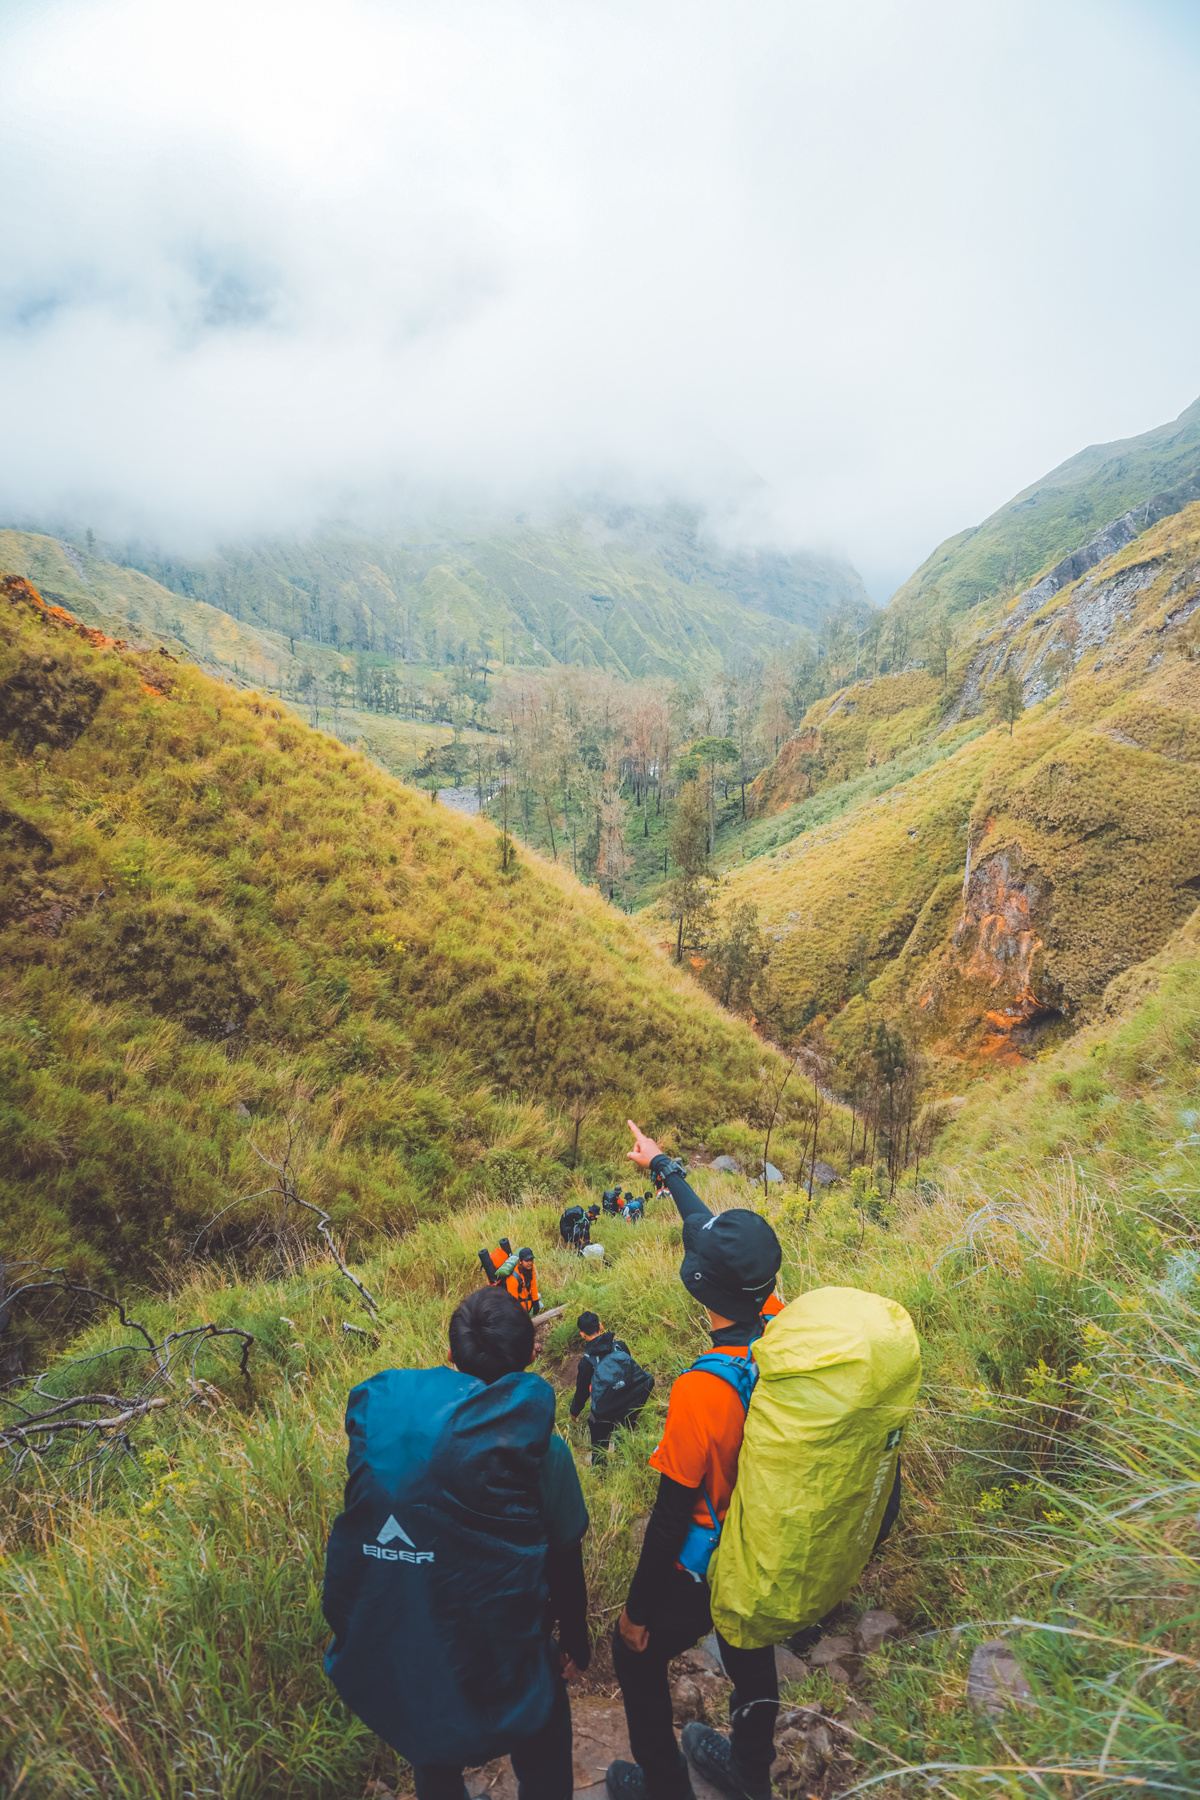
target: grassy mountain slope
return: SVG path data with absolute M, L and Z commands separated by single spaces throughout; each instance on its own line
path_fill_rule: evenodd
M 605 668 L 620 676 L 678 675 L 681 668 L 716 671 L 732 654 L 766 651 L 790 640 L 797 626 L 814 627 L 832 604 L 870 607 L 859 576 L 849 565 L 814 556 L 725 553 L 702 537 L 695 517 L 679 510 L 643 515 L 627 509 L 615 514 L 566 513 L 543 521 L 435 527 L 407 534 L 331 530 L 306 541 L 227 550 L 206 562 L 145 561 L 147 572 L 184 597 L 203 600 L 266 630 L 438 665 L 462 643 L 474 647 L 488 637 L 492 659 L 543 667 L 556 663 Z
M 784 1245 L 783 1293 L 827 1282 L 885 1292 L 910 1309 L 922 1338 L 926 1387 L 905 1447 L 906 1499 L 898 1531 L 833 1622 L 837 1630 L 871 1604 L 895 1610 L 906 1634 L 847 1688 L 815 1666 L 785 1697 L 805 1708 L 785 1745 L 782 1794 L 831 1796 L 867 1778 L 885 1800 L 901 1800 L 923 1769 L 961 1799 L 1051 1793 L 1189 1793 L 1200 1750 L 1198 1602 L 1193 1520 L 1200 1437 L 1200 1143 L 1196 1109 L 1200 942 L 1183 930 L 1128 983 L 1111 1017 L 1035 1067 L 971 1088 L 922 1196 L 858 1212 L 848 1194 L 819 1195 L 810 1219 L 802 1195 L 787 1190 L 770 1212 Z M 39 1514 L 41 1496 L 69 1471 L 61 1457 L 0 1495 L 0 1632 L 9 1680 L 0 1708 L 0 1781 L 51 1800 L 219 1791 L 231 1800 L 331 1800 L 377 1781 L 407 1793 L 409 1772 L 343 1709 L 323 1677 L 319 1591 L 325 1535 L 342 1495 L 344 1393 L 377 1368 L 440 1362 L 446 1320 L 459 1294 L 474 1285 L 473 1247 L 507 1229 L 534 1243 L 547 1287 L 575 1313 L 594 1306 L 660 1379 L 643 1425 L 602 1470 L 580 1466 L 593 1524 L 585 1546 L 592 1613 L 600 1643 L 624 1594 L 655 1479 L 646 1465 L 670 1381 L 705 1341 L 677 1278 L 679 1227 L 654 1207 L 639 1230 L 606 1222 L 607 1266 L 589 1269 L 556 1247 L 555 1207 L 525 1204 L 428 1219 L 365 1258 L 360 1271 L 382 1306 L 372 1321 L 334 1266 L 316 1258 L 275 1282 L 219 1284 L 211 1270 L 138 1313 L 156 1335 L 209 1320 L 255 1334 L 248 1380 L 221 1342 L 203 1347 L 196 1365 L 202 1405 L 181 1380 L 134 1429 L 140 1461 L 114 1463 L 102 1489 Z M 1011 1640 L 1037 1706 L 976 1715 L 965 1692 L 972 1651 L 1000 1634 Z M 559 1389 L 559 1425 L 582 1459 L 583 1435 L 568 1425 L 570 1322 L 552 1328 L 541 1367 Z M 698 1182 L 711 1205 L 745 1204 L 745 1185 L 707 1173 Z M 48 1377 L 49 1393 L 78 1393 L 95 1365 L 60 1364 Z M 110 1354 L 131 1338 L 105 1321 L 73 1349 Z M 146 1361 L 131 1347 L 107 1379 L 134 1388 Z
M 1200 468 L 1200 398 L 1173 421 L 1130 439 L 1087 447 L 1026 488 L 979 525 L 943 541 L 892 598 L 894 603 L 913 599 L 934 584 L 951 613 L 958 613 L 995 596 L 1018 591 L 1112 520 L 1161 491 L 1176 486 Z
M 576 1133 L 582 1170 L 610 1153 L 636 1100 L 680 1143 L 755 1110 L 765 1052 L 748 1028 L 709 1002 L 595 893 L 523 850 L 506 875 L 494 827 L 447 812 L 256 694 L 238 694 L 160 653 L 126 653 L 44 610 L 23 583 L 10 580 L 0 602 L 0 1045 L 6 1149 L 0 1186 L 7 1255 L 67 1262 L 76 1273 L 141 1281 L 185 1256 L 201 1227 L 229 1202 L 269 1185 L 253 1145 L 274 1157 L 292 1120 L 305 1197 L 326 1207 L 352 1243 L 487 1194 L 556 1193 L 569 1183 Z M 238 1248 L 273 1209 L 266 1198 L 234 1213 L 203 1243 Z
M 279 684 L 279 672 L 294 659 L 287 635 L 241 622 L 214 605 L 175 594 L 138 569 L 113 563 L 65 541 L 35 533 L 0 530 L 0 570 L 26 578 L 49 604 L 63 607 L 83 622 L 118 637 L 138 643 L 160 644 L 214 673 L 229 673 L 264 687 Z M 326 675 L 345 665 L 345 658 L 331 647 L 310 646 L 305 658 Z
M 1160 522 L 1107 562 L 1041 604 L 994 609 L 952 662 L 946 686 L 923 670 L 858 684 L 816 704 L 756 789 L 776 844 L 771 853 L 727 869 L 730 895 L 755 902 L 774 945 L 772 968 L 793 1020 L 845 1010 L 836 1029 L 849 1043 L 879 1008 L 904 1016 L 939 1055 L 1009 1058 L 1087 1015 L 1120 971 L 1152 955 L 1196 907 L 1200 886 L 1200 659 L 1190 658 L 1192 617 L 1200 602 L 1200 504 Z M 989 722 L 989 684 L 1010 669 L 1019 675 L 1028 708 L 1012 730 Z

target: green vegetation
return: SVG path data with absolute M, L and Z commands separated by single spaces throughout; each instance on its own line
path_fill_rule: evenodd
M 923 1340 L 926 1391 L 905 1452 L 906 1511 L 842 1615 L 884 1604 L 906 1627 L 851 1692 L 815 1671 L 788 1698 L 827 1717 L 829 1754 L 790 1750 L 789 1800 L 857 1787 L 897 1800 L 930 1778 L 961 1799 L 1191 1794 L 1200 1757 L 1195 1509 L 1200 1466 L 1200 657 L 1196 653 L 1200 505 L 1176 513 L 1035 611 L 999 604 L 952 628 L 965 589 L 950 566 L 880 619 L 834 607 L 814 642 L 790 620 L 791 649 L 718 666 L 716 628 L 681 682 L 508 666 L 472 631 L 503 565 L 544 629 L 570 557 L 631 595 L 666 544 L 639 524 L 598 549 L 530 530 L 408 568 L 378 560 L 378 606 L 347 543 L 169 573 L 221 598 L 223 644 L 289 645 L 287 608 L 309 598 L 315 635 L 282 683 L 296 709 L 55 619 L 11 579 L 0 594 L 0 1121 L 3 1131 L 0 1348 L 8 1378 L 42 1370 L 41 1395 L 6 1389 L 0 1487 L 0 1800 L 343 1799 L 375 1779 L 405 1792 L 407 1771 L 342 1708 L 320 1671 L 322 1546 L 340 1500 L 345 1390 L 380 1366 L 440 1361 L 449 1311 L 478 1278 L 475 1249 L 505 1233 L 535 1244 L 544 1300 L 566 1306 L 542 1353 L 566 1436 L 573 1317 L 593 1306 L 660 1378 L 641 1428 L 582 1477 L 592 1516 L 587 1572 L 598 1639 L 621 1603 L 655 1480 L 646 1463 L 670 1383 L 705 1340 L 677 1278 L 681 1231 L 659 1204 L 639 1229 L 604 1219 L 605 1265 L 586 1265 L 558 1245 L 560 1205 L 611 1183 L 629 1112 L 695 1162 L 730 1154 L 752 1177 L 768 1152 L 783 1186 L 697 1172 L 706 1201 L 766 1209 L 784 1243 L 783 1293 L 826 1282 L 875 1289 L 907 1306 Z M 50 540 L 7 535 L 0 547 L 55 576 L 49 590 L 109 630 L 117 605 L 203 607 Z M 1162 487 L 1200 429 L 1191 412 L 1124 461 L 1085 451 L 1052 491 L 1111 516 L 1114 481 Z M 971 1650 L 1002 1634 L 1013 1644 L 1036 1703 L 990 1719 L 965 1694 Z M 459 774 L 493 795 L 491 818 L 462 819 L 383 773 L 362 752 L 440 783 Z M 370 637 L 406 594 L 436 625 L 425 687 L 405 644 Z M 19 1407 L 61 1404 L 91 1429 L 22 1435 Z M 626 623 L 600 634 L 623 674 L 642 671 Z M 592 645 L 567 617 L 540 644 Z M 785 1059 L 710 995 L 753 1015 Z M 697 561 L 669 577 L 705 589 Z M 361 749 L 309 728 L 314 713 Z
M 1200 1136 L 1196 1109 L 1200 950 L 1193 928 L 1140 975 L 1117 1016 L 1029 1071 L 971 1091 L 920 1191 L 881 1203 L 862 1187 L 807 1199 L 790 1186 L 770 1207 L 785 1247 L 784 1294 L 815 1283 L 854 1284 L 892 1295 L 911 1311 L 923 1341 L 927 1387 L 905 1462 L 908 1495 L 900 1529 L 850 1600 L 850 1617 L 871 1603 L 897 1611 L 907 1630 L 852 1695 L 817 1671 L 787 1697 L 847 1726 L 821 1778 L 830 1792 L 875 1776 L 888 1800 L 910 1790 L 905 1770 L 940 1762 L 942 1783 L 967 1800 L 993 1794 L 996 1769 L 1013 1795 L 1122 1793 L 1132 1778 L 1152 1794 L 1186 1793 L 1199 1751 L 1197 1577 L 1190 1545 L 1200 1442 Z M 347 1714 L 321 1674 L 320 1572 L 324 1535 L 340 1500 L 344 1392 L 377 1367 L 439 1360 L 448 1311 L 475 1279 L 474 1246 L 515 1230 L 535 1244 L 549 1300 L 596 1308 L 661 1376 L 651 1415 L 601 1470 L 580 1469 L 594 1525 L 586 1547 L 593 1619 L 601 1632 L 624 1594 L 654 1478 L 645 1465 L 669 1378 L 702 1346 L 701 1325 L 678 1283 L 679 1226 L 654 1207 L 642 1229 L 605 1221 L 606 1267 L 590 1269 L 557 1247 L 556 1208 L 516 1196 L 511 1205 L 429 1219 L 365 1252 L 359 1271 L 381 1307 L 373 1318 L 333 1265 L 300 1255 L 285 1278 L 247 1285 L 208 1270 L 138 1312 L 155 1334 L 211 1320 L 255 1334 L 248 1380 L 220 1339 L 202 1348 L 195 1369 L 202 1401 L 186 1410 L 187 1384 L 159 1390 L 169 1404 L 134 1427 L 138 1461 L 114 1460 L 100 1490 L 74 1500 L 52 1497 L 70 1472 L 66 1454 L 5 1494 L 0 1609 L 9 1690 L 1 1706 L 9 1791 L 61 1796 L 184 1796 L 210 1786 L 237 1800 L 269 1791 L 287 1800 L 359 1791 L 372 1776 L 405 1791 L 404 1768 Z M 972 1647 L 1002 1633 L 1013 1642 L 1038 1704 L 992 1721 L 972 1714 L 963 1690 Z M 566 1322 L 551 1329 L 542 1368 L 560 1387 L 560 1428 L 570 1435 L 562 1360 L 572 1346 Z M 46 1385 L 64 1395 L 94 1383 L 93 1367 L 60 1361 Z M 711 1204 L 745 1204 L 746 1184 L 709 1174 L 697 1178 Z M 131 1340 L 105 1320 L 71 1348 L 90 1357 Z M 1056 1107 L 1054 1160 L 1025 1135 L 1031 1113 L 1048 1122 Z M 136 1382 L 136 1352 L 125 1353 L 126 1384 Z
M 1038 576 L 1128 510 L 1189 478 L 1200 466 L 1200 398 L 1173 421 L 1131 439 L 1086 448 L 1025 489 L 977 526 L 945 540 L 897 592 L 889 607 L 907 607 L 936 584 L 943 605 L 953 616 L 998 596 L 1008 596 L 1032 584 Z
M 1200 506 L 1192 505 L 1158 524 L 1108 562 L 1024 617 L 1001 611 L 953 654 L 946 691 L 923 670 L 861 682 L 815 703 L 752 792 L 762 814 L 744 829 L 732 822 L 717 843 L 729 903 L 754 905 L 771 955 L 772 1029 L 787 1035 L 824 1014 L 842 1054 L 851 1057 L 880 1016 L 896 1021 L 938 1061 L 942 1084 L 957 1087 L 962 1056 L 1006 1063 L 1095 1015 L 1107 983 L 1156 952 L 1194 908 L 1200 873 L 1200 831 L 1195 766 L 1200 757 L 1198 664 L 1189 655 L 1187 596 L 1200 569 Z
M 750 649 L 761 654 L 794 638 L 798 627 L 815 627 L 831 605 L 870 606 L 858 575 L 845 563 L 806 554 L 743 556 L 723 552 L 704 537 L 700 519 L 681 508 L 642 513 L 624 509 L 610 516 L 566 510 L 538 521 L 432 522 L 403 533 L 330 532 L 301 543 L 262 544 L 193 563 L 172 560 L 142 563 L 147 573 L 178 594 L 208 603 L 259 629 L 403 663 L 443 667 L 465 648 L 498 667 L 567 665 L 605 669 L 625 679 L 717 671 L 726 659 Z M 136 553 L 124 552 L 117 560 L 138 561 Z
M 595 892 L 522 849 L 505 872 L 493 825 L 454 816 L 256 695 L 242 696 L 160 656 L 138 658 L 89 644 L 14 591 L 0 618 L 0 691 L 3 695 L 0 1022 L 7 1150 L 0 1186 L 11 1253 L 67 1263 L 77 1276 L 141 1278 L 176 1259 L 225 1204 L 264 1186 L 254 1146 L 277 1149 L 291 1122 L 303 1153 L 307 1196 L 325 1206 L 354 1243 L 488 1193 L 561 1188 L 578 1109 L 583 1167 L 608 1154 L 635 1099 L 647 1100 L 679 1144 L 754 1107 L 763 1051 L 751 1032 L 707 1001 Z M 270 1207 L 265 1199 L 232 1215 L 209 1238 L 210 1250 L 236 1249 Z

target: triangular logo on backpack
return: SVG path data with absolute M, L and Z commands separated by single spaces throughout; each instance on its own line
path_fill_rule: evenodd
M 397 1538 L 411 1548 L 417 1548 L 395 1518 L 391 1513 L 378 1535 L 377 1542 L 381 1544 L 386 1544 Z

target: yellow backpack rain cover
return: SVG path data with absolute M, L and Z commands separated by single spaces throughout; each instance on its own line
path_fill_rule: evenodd
M 920 1350 L 911 1318 L 898 1303 L 858 1289 L 826 1287 L 808 1292 L 781 1309 L 752 1350 L 760 1373 L 750 1403 L 734 1493 L 709 1573 L 714 1623 L 730 1645 L 744 1648 L 772 1645 L 831 1610 L 853 1588 L 870 1556 L 894 1482 L 902 1432 L 917 1397 L 921 1376 Z

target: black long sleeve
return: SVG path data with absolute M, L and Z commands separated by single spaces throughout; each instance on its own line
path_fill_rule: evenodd
M 677 1173 L 666 1173 L 663 1178 L 683 1220 L 694 1216 L 708 1218 L 713 1216 L 683 1176 Z M 651 1160 L 650 1169 L 651 1174 L 661 1173 L 672 1160 L 663 1153 Z
M 678 1560 L 679 1553 L 691 1524 L 699 1488 L 687 1488 L 662 1473 L 657 1496 L 647 1524 L 640 1557 L 626 1603 L 626 1611 L 633 1624 L 646 1624 L 654 1614 L 664 1585 Z
M 570 1405 L 570 1414 L 573 1419 L 578 1418 L 590 1397 L 593 1368 L 590 1358 L 585 1354 L 580 1356 L 577 1368 L 577 1376 L 575 1392 Z
M 549 1550 L 546 1563 L 551 1610 L 557 1622 L 560 1648 L 570 1655 L 577 1668 L 586 1671 L 591 1659 L 591 1647 L 587 1621 L 587 1596 L 582 1554 L 582 1540 Z

